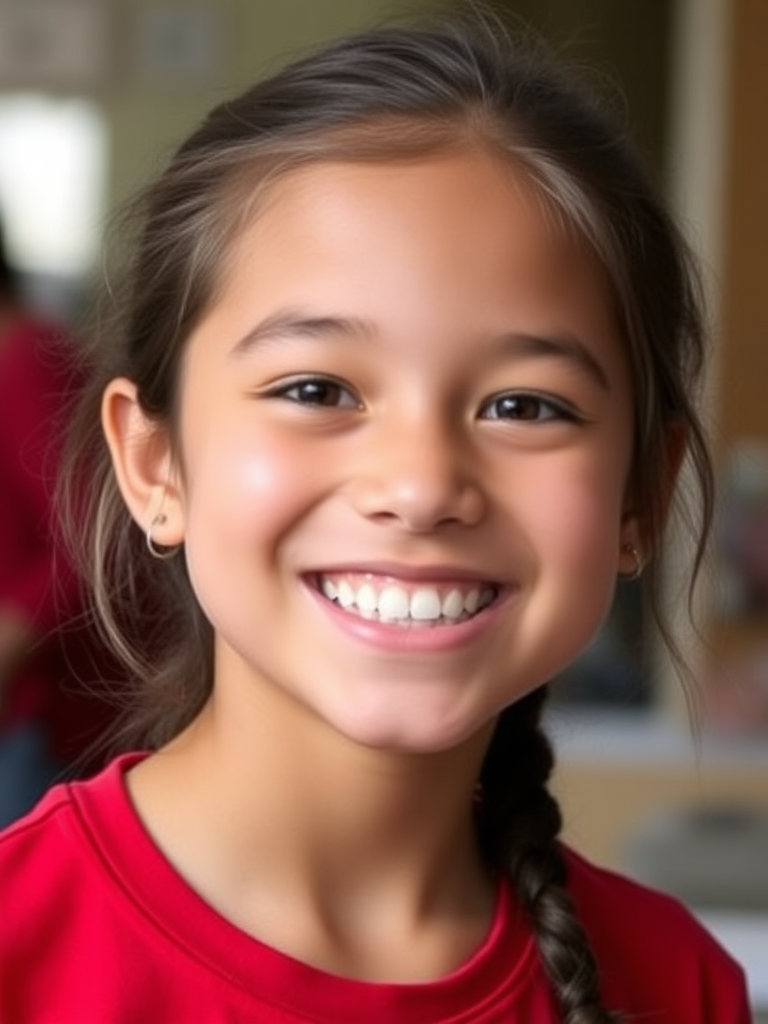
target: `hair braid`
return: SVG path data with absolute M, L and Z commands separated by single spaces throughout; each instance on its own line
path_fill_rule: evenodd
M 546 787 L 554 762 L 551 746 L 541 727 L 541 715 L 546 696 L 545 686 L 521 699 L 502 713 L 480 774 L 483 796 L 479 830 L 483 849 L 490 862 L 509 873 L 518 898 L 533 927 L 542 963 L 562 1009 L 564 1024 L 616 1024 L 620 1019 L 601 1004 L 599 972 L 595 957 L 566 888 L 567 868 L 557 839 L 562 823 L 559 807 Z

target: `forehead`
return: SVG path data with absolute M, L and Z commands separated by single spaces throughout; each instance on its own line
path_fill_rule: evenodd
M 313 254 L 319 247 L 356 249 L 360 260 L 374 262 L 378 250 L 397 241 L 416 250 L 419 239 L 433 251 L 444 244 L 447 253 L 457 238 L 480 270 L 495 261 L 500 266 L 514 250 L 525 258 L 518 260 L 518 270 L 529 267 L 531 274 L 559 280 L 581 278 L 599 281 L 606 299 L 609 295 L 608 278 L 593 251 L 574 226 L 514 157 L 505 157 L 478 147 L 411 158 L 371 162 L 333 161 L 313 163 L 286 171 L 259 190 L 244 228 L 235 235 L 220 283 L 224 284 L 246 266 L 255 266 L 268 251 L 271 259 L 287 252 Z
M 318 162 L 288 171 L 261 190 L 245 228 L 234 237 L 209 312 L 216 306 L 315 305 L 396 325 L 397 315 L 410 332 L 452 320 L 460 328 L 466 320 L 469 332 L 502 330 L 509 315 L 551 313 L 551 329 L 569 329 L 572 325 L 553 321 L 576 317 L 588 333 L 618 335 L 607 278 L 595 254 L 563 216 L 558 216 L 524 169 L 514 161 L 478 149 L 438 153 L 417 159 L 368 162 Z
M 245 230 L 259 230 L 291 217 L 305 218 L 310 215 L 314 224 L 321 206 L 324 227 L 342 226 L 348 229 L 354 224 L 348 217 L 352 207 L 369 206 L 365 215 L 396 228 L 419 207 L 421 223 L 431 212 L 437 211 L 446 231 L 455 225 L 481 228 L 489 207 L 494 206 L 495 220 L 503 208 L 505 216 L 515 219 L 517 231 L 525 229 L 540 234 L 543 230 L 551 242 L 579 244 L 575 230 L 570 230 L 554 212 L 554 204 L 546 198 L 525 168 L 512 158 L 506 159 L 483 150 L 460 149 L 400 159 L 368 161 L 329 160 L 296 167 L 275 178 L 264 190 L 254 206 L 254 215 Z M 450 217 L 446 216 L 445 201 L 453 203 Z

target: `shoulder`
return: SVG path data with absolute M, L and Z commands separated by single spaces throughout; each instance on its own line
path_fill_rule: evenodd
M 53 787 L 29 814 L 0 833 L 0 897 L 4 921 L 14 923 L 14 946 L 18 948 L 24 938 L 25 922 L 35 921 L 37 930 L 44 920 L 52 926 L 59 914 L 68 915 L 75 904 L 76 895 L 93 884 L 104 871 L 98 855 L 98 835 L 94 833 L 92 819 L 125 813 L 122 777 L 127 758 L 119 758 L 100 774 L 89 781 L 64 784 Z M 0 956 L 4 944 L 0 934 Z M 12 930 L 3 928 L 2 934 L 7 935 Z
M 62 785 L 50 790 L 33 811 L 0 833 L 0 900 L 4 925 L 0 933 L 0 970 L 6 982 L 32 970 L 41 952 L 41 936 L 57 943 L 73 922 L 72 909 L 91 899 L 89 880 L 93 873 L 92 858 L 83 843 L 76 805 L 69 786 Z
M 39 864 L 47 864 L 51 848 L 57 848 L 64 856 L 71 846 L 72 802 L 68 785 L 59 785 L 50 790 L 29 814 L 0 832 L 0 884 L 5 890 L 13 879 L 13 892 Z M 55 872 L 57 862 L 53 861 L 49 867 Z
M 624 933 L 623 922 L 625 915 L 631 917 L 636 929 L 650 924 L 657 928 L 663 925 L 676 939 L 681 931 L 686 937 L 706 942 L 705 933 L 682 903 L 669 895 L 641 884 L 625 876 L 592 863 L 569 848 L 564 851 L 568 868 L 568 887 L 583 917 L 598 935 L 612 935 L 618 925 Z
M 123 970 L 129 962 L 138 941 L 130 929 L 130 919 L 111 858 L 101 841 L 115 826 L 108 824 L 129 813 L 121 777 L 126 759 L 121 758 L 92 780 L 56 786 L 29 815 L 0 832 L 0 903 L 3 925 L 0 929 L 0 1019 L 26 1021 L 87 1021 L 127 1019 L 117 1013 L 119 998 L 125 997 Z
M 684 905 L 672 897 L 590 863 L 573 851 L 566 849 L 569 891 L 595 951 L 610 1003 L 617 1008 L 658 1015 L 650 1019 L 677 1024 L 691 1021 L 717 1024 L 741 1024 L 749 1020 L 743 971 Z

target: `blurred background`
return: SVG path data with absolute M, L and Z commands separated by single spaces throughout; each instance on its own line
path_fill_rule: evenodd
M 674 568 L 689 563 L 692 551 L 683 529 L 674 528 L 664 558 L 669 570 L 668 602 L 700 697 L 700 732 L 693 735 L 680 681 L 647 620 L 642 583 L 622 584 L 610 623 L 576 668 L 556 684 L 550 725 L 560 753 L 556 785 L 565 810 L 567 838 L 590 856 L 676 892 L 696 908 L 748 967 L 755 1006 L 768 1013 L 768 187 L 768 3 L 763 0 L 509 0 L 505 6 L 536 27 L 571 59 L 588 66 L 608 91 L 704 263 L 716 349 L 707 395 L 707 416 L 717 451 L 720 497 L 712 556 L 697 601 L 698 632 L 688 625 L 685 594 L 676 589 Z M 103 280 L 102 245 L 109 217 L 159 165 L 210 106 L 304 46 L 346 30 L 434 6 L 422 0 L 131 0 L 0 0 L 0 212 L 9 259 L 20 272 L 25 298 L 42 315 L 78 329 L 95 287 Z

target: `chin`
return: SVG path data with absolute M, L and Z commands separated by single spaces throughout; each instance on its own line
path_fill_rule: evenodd
M 403 715 L 363 715 L 337 723 L 336 727 L 348 740 L 368 749 L 395 754 L 440 754 L 459 747 L 484 727 L 484 723 L 449 720 L 444 722 L 433 712 L 411 710 L 407 717 Z

